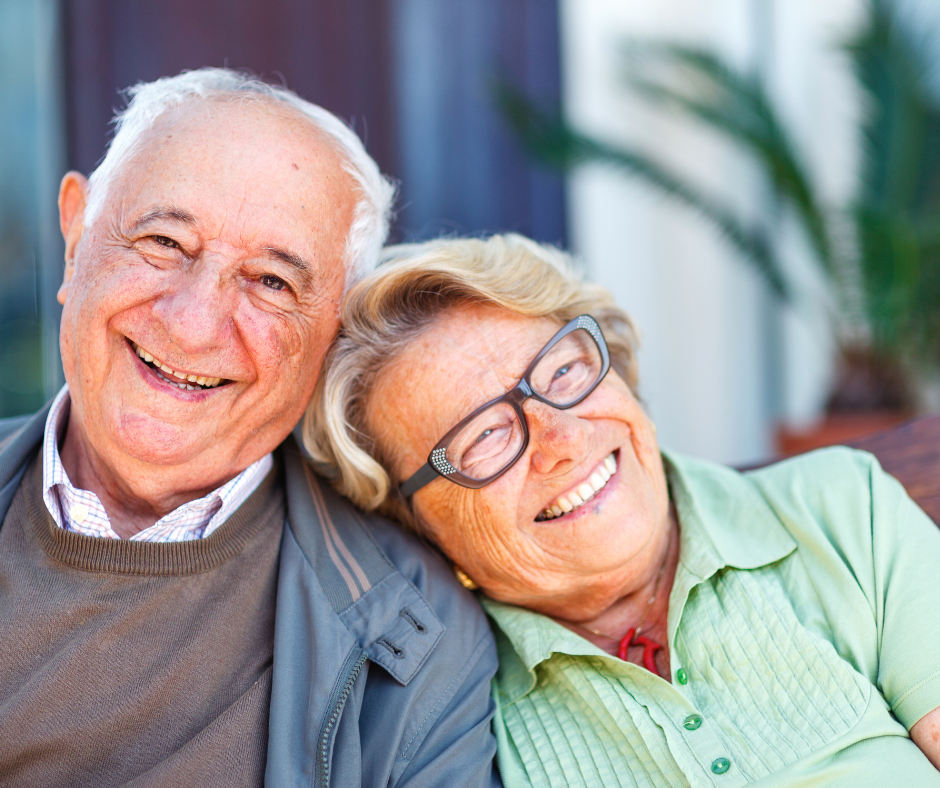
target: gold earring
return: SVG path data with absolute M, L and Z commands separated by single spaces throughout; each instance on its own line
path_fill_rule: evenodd
M 479 589 L 479 585 L 471 578 L 458 566 L 454 565 L 453 571 L 456 578 L 465 588 L 471 591 Z

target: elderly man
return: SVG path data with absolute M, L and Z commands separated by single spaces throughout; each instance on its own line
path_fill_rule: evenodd
M 66 242 L 61 345 L 67 388 L 39 415 L 0 423 L 0 781 L 5 786 L 479 785 L 492 783 L 489 683 L 496 666 L 493 639 L 480 611 L 435 556 L 380 520 L 363 516 L 316 480 L 289 435 L 314 389 L 324 353 L 338 328 L 337 306 L 346 285 L 373 265 L 385 236 L 392 191 L 354 134 L 332 115 L 286 91 L 229 71 L 206 69 L 136 87 L 105 158 L 88 181 L 75 172 L 64 176 L 60 196 L 61 225 Z

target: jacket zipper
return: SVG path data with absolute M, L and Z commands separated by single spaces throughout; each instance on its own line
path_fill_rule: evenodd
M 368 656 L 365 651 L 361 651 L 358 655 L 354 652 L 350 654 L 343 668 L 348 668 L 349 664 L 353 663 L 346 680 L 339 692 L 334 691 L 334 695 L 331 699 L 333 709 L 323 726 L 317 748 L 317 785 L 323 788 L 328 788 L 330 779 L 331 766 L 328 754 L 330 737 L 348 698 L 357 677 Z

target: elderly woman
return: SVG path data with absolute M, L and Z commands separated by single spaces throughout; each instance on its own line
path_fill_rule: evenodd
M 822 451 L 747 475 L 660 450 L 653 424 L 636 398 L 635 339 L 629 320 L 602 289 L 578 280 L 561 254 L 515 235 L 484 240 L 448 240 L 392 250 L 394 260 L 352 290 L 344 307 L 344 328 L 305 423 L 305 443 L 340 491 L 366 509 L 380 509 L 439 546 L 467 587 L 477 588 L 500 642 L 500 669 L 493 686 L 499 767 L 506 785 L 675 786 L 940 785 L 940 682 L 940 532 L 869 455 L 842 449 Z

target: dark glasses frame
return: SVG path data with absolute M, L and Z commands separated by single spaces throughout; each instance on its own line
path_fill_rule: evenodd
M 441 475 L 458 485 L 473 489 L 479 489 L 498 479 L 514 465 L 526 450 L 529 440 L 528 424 L 522 406 L 526 400 L 532 398 L 559 410 L 568 409 L 578 404 L 591 394 L 606 376 L 610 367 L 609 351 L 600 327 L 593 317 L 587 314 L 576 317 L 559 330 L 539 352 L 527 368 L 519 382 L 504 394 L 485 403 L 455 425 L 433 448 L 425 465 L 399 486 L 399 494 L 406 499 Z M 502 402 L 509 404 L 517 414 L 523 431 L 523 439 L 519 450 L 510 462 L 496 474 L 484 479 L 473 479 L 462 474 L 447 461 L 446 453 L 450 443 L 465 426 L 485 410 Z M 593 339 L 601 354 L 602 368 L 595 382 L 580 396 L 568 403 L 561 405 L 552 402 L 535 392 L 531 384 L 530 376 L 543 358 L 561 339 L 579 329 L 584 329 Z

